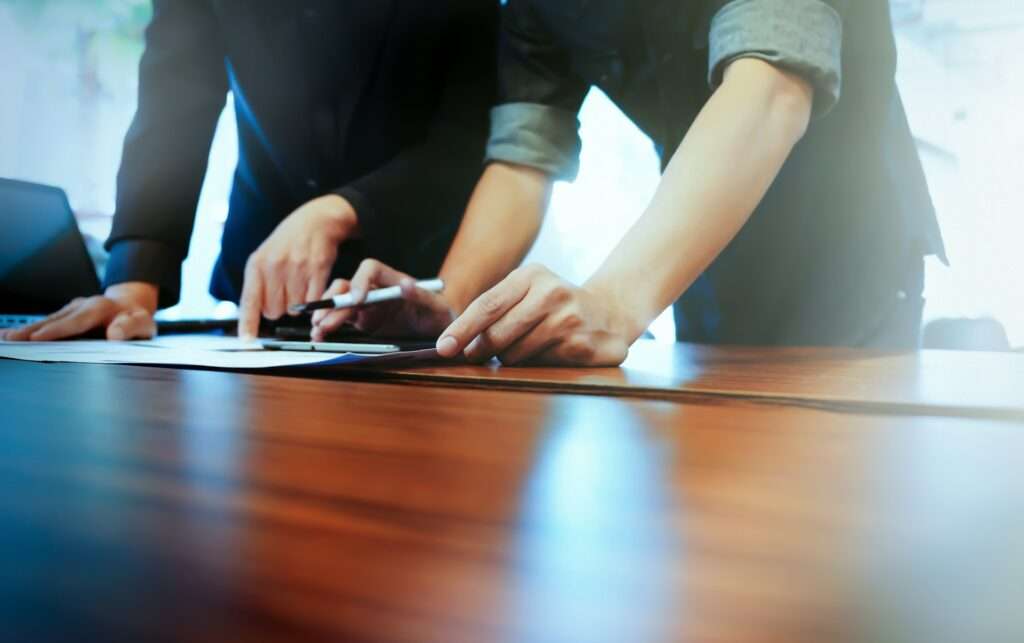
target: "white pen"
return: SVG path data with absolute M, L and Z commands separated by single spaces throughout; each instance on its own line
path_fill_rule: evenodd
M 401 286 L 393 286 L 369 291 L 363 301 L 356 303 L 350 293 L 341 294 L 328 299 L 293 306 L 288 309 L 293 313 L 306 313 L 323 309 L 341 309 L 401 299 Z M 441 292 L 445 286 L 440 278 L 416 282 L 417 288 L 431 292 Z

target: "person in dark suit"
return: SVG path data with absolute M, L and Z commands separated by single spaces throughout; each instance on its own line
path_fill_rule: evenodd
M 441 355 L 485 359 L 497 354 L 505 363 L 618 364 L 657 314 L 673 304 L 678 339 L 700 343 L 915 348 L 920 338 L 924 255 L 944 256 L 943 243 L 895 81 L 896 50 L 887 0 L 654 0 L 510 0 L 505 4 L 500 64 L 501 105 L 493 111 L 487 166 L 442 272 L 447 288 L 442 295 L 417 294 L 417 301 L 429 303 Z M 541 265 L 515 269 L 536 235 L 552 181 L 575 176 L 579 151 L 577 111 L 591 86 L 601 87 L 653 140 L 662 155 L 664 174 L 654 199 L 595 275 L 582 286 L 571 285 Z M 317 318 L 320 334 L 351 317 L 351 312 L 334 312 Z M 356 276 L 354 283 L 389 281 L 380 269 Z
M 478 0 L 297 0 L 156 0 L 140 68 L 138 109 L 124 144 L 104 296 L 73 302 L 43 322 L 8 334 L 10 339 L 58 339 L 105 326 L 108 339 L 123 339 L 152 336 L 156 308 L 173 305 L 179 297 L 181 263 L 185 259 L 214 129 L 229 91 L 233 94 L 239 137 L 239 156 L 222 243 L 210 287 L 215 298 L 241 302 L 241 334 L 255 335 L 260 315 L 276 320 L 292 305 L 321 297 L 330 279 L 350 277 L 363 257 L 374 256 L 422 278 L 436 275 L 481 169 L 488 129 L 488 112 L 494 102 L 498 3 Z

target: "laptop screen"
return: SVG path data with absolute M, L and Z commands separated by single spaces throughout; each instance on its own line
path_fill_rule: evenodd
M 0 313 L 51 313 L 76 297 L 94 295 L 100 291 L 100 285 L 64 192 L 57 188 L 16 181 L 0 179 Z

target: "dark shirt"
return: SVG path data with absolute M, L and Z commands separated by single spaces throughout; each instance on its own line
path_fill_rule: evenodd
M 494 109 L 488 159 L 534 166 L 562 179 L 574 177 L 579 149 L 576 114 L 590 86 L 600 87 L 653 139 L 666 164 L 721 79 L 724 67 L 736 58 L 757 57 L 806 78 L 815 89 L 814 117 L 805 137 L 798 143 L 770 190 L 741 232 L 675 306 L 679 339 L 704 342 L 747 344 L 864 344 L 901 307 L 920 303 L 920 256 L 932 253 L 944 258 L 942 242 L 922 170 L 894 81 L 896 54 L 887 0 L 644 0 L 509 0 L 504 12 L 500 64 L 500 106 Z
M 219 258 L 211 282 L 211 292 L 218 298 L 238 301 L 247 258 L 287 215 L 309 200 L 332 192 L 343 196 L 356 208 L 362 240 L 343 244 L 333 276 L 349 276 L 363 256 L 372 256 L 419 277 L 436 275 L 480 171 L 488 129 L 488 112 L 496 97 L 495 65 L 498 12 L 496 3 L 465 0 L 438 2 L 431 0 L 156 0 L 141 63 L 138 110 L 127 136 L 118 181 L 117 206 L 111 238 L 106 284 L 138 280 L 160 284 L 162 307 L 178 300 L 181 263 L 186 255 L 212 137 L 229 90 L 233 95 L 238 128 L 239 156 Z

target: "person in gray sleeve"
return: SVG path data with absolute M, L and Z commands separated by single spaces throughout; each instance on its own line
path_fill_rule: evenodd
M 924 255 L 934 254 L 945 260 L 940 231 L 894 79 L 896 52 L 887 0 L 644 0 L 508 0 L 504 9 L 500 72 L 502 104 L 494 109 L 486 167 L 442 271 L 447 291 L 437 296 L 415 291 L 403 275 L 371 261 L 353 280 L 357 285 L 406 283 L 407 300 L 390 311 L 393 318 L 407 317 L 437 333 L 440 354 L 480 360 L 498 356 L 504 363 L 619 364 L 630 346 L 665 307 L 673 304 L 679 340 L 706 343 L 773 345 L 835 345 L 914 349 L 920 335 Z M 574 286 L 541 266 L 516 267 L 537 235 L 553 181 L 575 177 L 580 146 L 577 113 L 590 86 L 600 87 L 654 140 L 663 159 L 664 175 L 652 202 L 599 269 L 583 286 Z M 350 312 L 320 316 L 320 332 L 357 315 Z M 428 310 L 434 325 L 422 323 Z

